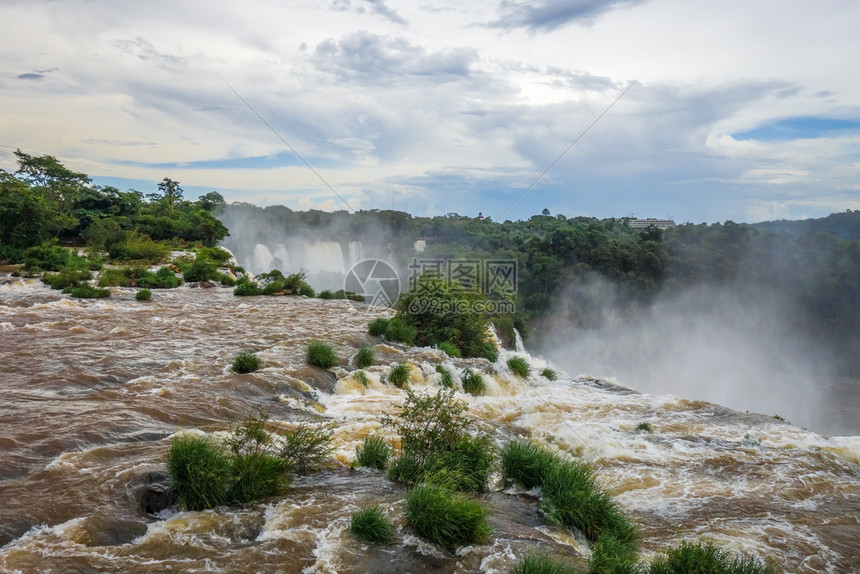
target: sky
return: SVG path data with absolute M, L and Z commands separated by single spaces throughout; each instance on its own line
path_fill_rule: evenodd
M 816 217 L 860 206 L 860 3 L 853 0 L 603 0 L 503 0 L 499 2 L 356 0 L 219 2 L 188 0 L 121 2 L 111 0 L 0 0 L 0 168 L 14 172 L 16 148 L 34 155 L 49 154 L 100 184 L 152 193 L 164 176 L 179 181 L 189 200 L 214 190 L 229 200 L 302 209 L 399 209 L 418 215 L 458 214 L 517 220 L 542 212 L 601 217 L 671 217 L 678 222 L 754 221 Z

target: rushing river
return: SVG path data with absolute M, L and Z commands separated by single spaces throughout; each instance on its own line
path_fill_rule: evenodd
M 445 359 L 439 351 L 376 344 L 377 361 L 366 389 L 350 378 L 346 361 L 360 345 L 374 342 L 365 332 L 372 315 L 348 302 L 281 297 L 239 298 L 226 288 L 155 291 L 151 302 L 136 302 L 133 289 L 114 289 L 111 299 L 95 301 L 72 300 L 34 280 L 14 279 L 0 272 L 0 354 L 3 360 L 0 409 L 0 572 L 511 572 L 517 558 L 535 550 L 570 556 L 588 556 L 582 541 L 541 521 L 533 494 L 509 490 L 486 494 L 495 533 L 486 545 L 463 548 L 451 555 L 417 538 L 402 521 L 403 490 L 376 472 L 348 470 L 359 441 L 378 428 L 378 414 L 392 411 L 403 400 L 403 392 L 378 382 L 391 364 L 402 359 L 412 365 L 411 387 L 433 391 L 439 385 L 435 365 L 444 359 L 455 373 L 470 365 L 487 373 L 487 396 L 461 395 L 482 427 L 495 433 L 500 443 L 512 437 L 528 437 L 596 463 L 600 480 L 641 528 L 643 557 L 683 540 L 707 537 L 732 550 L 757 554 L 782 573 L 860 573 L 860 437 L 825 437 L 776 419 L 676 397 L 641 394 L 600 380 L 562 375 L 554 383 L 532 373 L 527 384 L 510 374 L 504 364 L 510 353 L 503 352 L 497 363 Z M 166 511 L 151 517 L 142 511 L 137 497 L 148 474 L 164 469 L 163 460 L 174 432 L 224 432 L 234 420 L 263 409 L 276 421 L 335 422 L 335 463 L 330 470 L 299 477 L 284 496 L 258 503 L 199 512 Z M 380 503 L 397 526 L 397 543 L 377 548 L 357 541 L 347 531 L 351 512 L 368 503 Z M 304 365 L 305 346 L 315 337 L 332 341 L 343 360 L 334 378 Z M 256 351 L 265 368 L 248 376 L 231 373 L 232 359 L 242 350 Z M 547 366 L 540 357 L 529 357 L 534 373 Z M 649 422 L 653 432 L 636 431 L 640 422 Z

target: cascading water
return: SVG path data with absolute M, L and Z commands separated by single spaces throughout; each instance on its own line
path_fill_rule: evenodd
M 510 572 L 517 558 L 534 551 L 570 556 L 586 551 L 580 540 L 541 520 L 534 496 L 513 489 L 485 494 L 495 532 L 487 544 L 448 553 L 418 538 L 403 520 L 404 490 L 377 472 L 348 469 L 362 438 L 375 431 L 390 437 L 389 429 L 380 427 L 379 414 L 394 412 L 405 392 L 381 382 L 395 361 L 410 364 L 410 387 L 418 392 L 435 392 L 440 382 L 435 366 L 441 362 L 458 378 L 467 366 L 483 373 L 488 386 L 485 396 L 456 395 L 469 404 L 469 413 L 501 443 L 514 437 L 525 437 L 595 463 L 601 482 L 641 529 L 644 558 L 682 540 L 706 536 L 730 550 L 752 552 L 790 573 L 853 572 L 860 568 L 860 437 L 825 437 L 768 416 L 733 411 L 713 404 L 639 393 L 602 380 L 564 375 L 552 382 L 539 374 L 549 364 L 518 347 L 515 355 L 528 358 L 532 373 L 524 380 L 512 375 L 505 363 L 514 353 L 502 350 L 495 365 L 479 359 L 453 359 L 434 349 L 394 346 L 376 342 L 366 334 L 366 324 L 376 316 L 346 301 L 276 297 L 235 298 L 229 288 L 157 290 L 148 304 L 134 301 L 134 289 L 116 288 L 108 301 L 72 300 L 34 280 L 15 279 L 0 273 L 0 352 L 4 358 L 0 476 L 0 572 L 122 571 L 319 572 Z M 175 432 L 204 432 L 219 438 L 234 420 L 265 409 L 274 422 L 298 420 L 335 424 L 333 469 L 300 477 L 281 498 L 199 512 L 165 511 L 153 517 L 141 512 L 136 495 L 150 473 L 164 470 L 164 456 Z M 362 505 L 377 503 L 396 522 L 396 543 L 382 547 L 364 544 L 348 534 L 350 514 Z M 308 342 L 319 337 L 332 341 L 341 359 L 334 386 L 303 361 Z M 362 344 L 375 344 L 376 364 L 367 369 L 367 388 L 351 377 L 346 361 Z M 253 374 L 237 375 L 229 367 L 234 357 L 242 350 L 255 350 L 265 368 Z M 641 422 L 649 422 L 652 431 L 636 430 Z

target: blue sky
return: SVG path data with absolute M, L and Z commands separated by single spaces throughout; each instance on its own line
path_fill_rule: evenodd
M 13 150 L 54 155 L 71 168 L 90 174 L 96 183 L 153 192 L 163 176 L 178 180 L 191 199 L 215 189 L 229 200 L 332 210 L 346 207 L 234 93 L 234 89 L 355 208 L 398 208 L 423 216 L 452 212 L 522 220 L 546 208 L 572 216 L 671 216 L 680 222 L 749 221 L 820 216 L 860 205 L 860 78 L 853 72 L 860 57 L 860 3 L 851 1 L 571 0 L 419 3 L 395 0 L 336 0 L 320 2 L 253 0 L 239 4 L 183 0 L 124 3 L 101 0 L 5 0 L 0 13 L 0 168 L 15 170 Z M 511 203 L 627 88 L 625 96 L 512 208 Z

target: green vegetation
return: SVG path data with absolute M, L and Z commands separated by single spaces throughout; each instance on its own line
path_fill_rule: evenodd
M 360 369 L 366 368 L 372 365 L 374 361 L 374 352 L 372 347 L 364 346 L 359 348 L 354 358 L 355 365 Z
M 513 373 L 521 378 L 528 378 L 530 368 L 526 360 L 522 358 L 518 357 L 513 357 L 507 360 L 507 366 Z
M 228 501 L 231 485 L 232 466 L 230 458 L 222 448 L 207 437 L 189 436 L 178 436 L 173 438 L 166 462 L 169 475 L 174 486 L 178 490 L 178 504 L 188 510 L 200 510 L 213 507 Z
M 80 286 L 86 284 L 86 282 L 92 279 L 92 273 L 87 269 L 82 270 L 71 268 L 63 268 L 59 274 L 44 273 L 41 279 L 42 282 L 48 285 L 53 289 L 63 290 Z
M 232 466 L 231 470 L 232 482 L 228 496 L 230 500 L 238 502 L 249 502 L 279 494 L 288 488 L 291 482 L 291 474 L 294 469 L 290 461 L 274 454 L 272 437 L 266 430 L 267 417 L 264 413 L 249 417 L 234 428 L 231 437 L 226 441 L 232 453 Z
M 486 385 L 481 374 L 473 372 L 470 368 L 466 368 L 461 377 L 464 392 L 475 395 L 483 394 L 486 390 Z
M 545 378 L 550 381 L 555 381 L 557 378 L 557 374 L 554 370 L 550 368 L 546 368 L 541 372 L 541 376 Z
M 409 367 L 404 363 L 398 363 L 392 366 L 387 378 L 388 382 L 401 389 L 406 388 L 409 378 Z
M 477 502 L 465 498 L 441 486 L 422 484 L 412 489 L 407 495 L 405 515 L 408 522 L 420 535 L 451 551 L 466 544 L 479 543 L 486 541 L 493 531 L 486 521 L 488 510 Z
M 659 557 L 645 570 L 645 574 L 709 573 L 722 574 L 769 574 L 774 571 L 754 558 L 744 557 L 736 557 L 708 542 L 700 542 L 695 544 L 688 542 L 683 542 L 677 547 L 671 549 L 663 556 Z
M 435 368 L 436 372 L 441 375 L 440 382 L 443 387 L 448 388 L 453 388 L 454 384 L 453 377 L 451 373 L 443 366 L 441 364 L 437 364 Z
M 400 342 L 409 345 L 415 345 L 416 329 L 400 317 L 394 317 L 386 322 L 386 328 L 383 334 L 386 339 L 393 342 Z
M 234 360 L 232 366 L 233 371 L 240 374 L 247 374 L 259 370 L 262 366 L 262 360 L 253 353 L 245 352 L 241 352 Z
M 561 562 L 557 562 L 546 556 L 538 556 L 530 555 L 518 562 L 514 569 L 514 574 L 578 574 L 578 570 Z
M 394 539 L 394 527 L 390 520 L 387 519 L 379 506 L 374 505 L 362 508 L 352 514 L 350 528 L 350 532 L 359 538 L 371 543 L 384 544 L 391 543 Z
M 452 343 L 448 341 L 444 341 L 438 344 L 438 348 L 445 353 L 450 356 L 456 358 L 460 358 L 462 355 L 459 349 Z
M 333 428 L 328 425 L 313 427 L 305 425 L 300 425 L 281 433 L 282 442 L 280 450 L 280 455 L 295 472 L 302 473 L 319 469 L 325 464 L 333 449 Z
M 517 441 L 511 441 L 501 449 L 500 454 L 503 476 L 526 489 L 530 489 L 542 485 L 546 473 L 552 464 L 556 462 L 557 457 L 549 451 L 532 443 Z
M 379 337 L 384 336 L 388 328 L 391 319 L 381 317 L 377 317 L 377 318 L 370 322 L 368 326 L 368 333 L 372 336 Z
M 491 437 L 484 434 L 475 435 L 463 434 L 451 448 L 434 453 L 426 458 L 421 479 L 425 482 L 440 485 L 456 491 L 480 493 L 486 490 L 488 480 L 497 463 L 497 449 Z
M 416 345 L 446 347 L 465 357 L 483 357 L 493 361 L 497 356 L 496 346 L 489 334 L 491 314 L 479 311 L 488 307 L 489 298 L 478 291 L 462 289 L 459 283 L 447 281 L 428 272 L 418 277 L 414 290 L 400 295 L 396 303 L 397 314 L 386 332 L 386 338 L 392 339 L 390 335 L 395 320 L 402 322 L 404 331 L 408 330 Z M 401 341 L 412 344 L 409 340 L 401 337 Z
M 325 369 L 329 369 L 337 363 L 338 359 L 333 347 L 327 342 L 320 340 L 315 340 L 310 343 L 306 352 L 306 362 L 310 365 Z
M 246 277 L 242 277 L 238 282 L 234 290 L 234 296 L 253 296 L 260 295 L 262 292 L 256 283 Z
M 184 282 L 168 267 L 161 267 L 155 274 L 143 267 L 104 268 L 99 277 L 98 283 L 99 287 L 140 287 L 150 289 L 167 289 L 179 287 Z
M 650 423 L 645 421 L 644 421 L 642 422 L 641 422 L 637 425 L 636 430 L 641 431 L 650 432 L 654 431 Z
M 354 372 L 352 376 L 357 381 L 364 387 L 367 388 L 369 383 L 366 373 L 360 370 Z
M 362 444 L 356 448 L 356 463 L 360 466 L 382 470 L 387 466 L 388 460 L 391 454 L 391 449 L 387 442 L 381 437 L 377 436 L 369 436 L 364 438 Z
M 152 293 L 149 289 L 140 289 L 135 295 L 135 299 L 139 301 L 148 301 L 151 299 Z
M 71 297 L 76 298 L 92 299 L 101 298 L 109 298 L 111 293 L 109 289 L 100 289 L 93 287 L 88 284 L 83 284 L 71 289 L 70 293 Z

